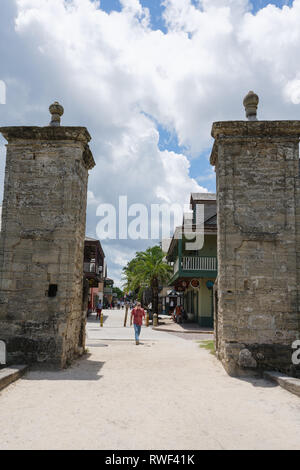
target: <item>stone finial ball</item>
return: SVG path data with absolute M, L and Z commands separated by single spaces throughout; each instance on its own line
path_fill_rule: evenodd
M 64 108 L 58 102 L 54 102 L 54 103 L 50 105 L 49 110 L 51 114 L 51 119 L 50 126 L 53 127 L 60 127 L 61 117 L 64 113 Z
M 259 96 L 252 91 L 248 91 L 250 92 L 244 97 L 243 104 L 245 108 L 246 113 L 246 117 L 250 120 L 257 120 L 256 116 L 257 114 L 257 109 L 259 101 Z
M 259 103 L 259 99 L 258 95 L 253 92 L 254 91 L 249 91 L 247 95 L 245 97 L 243 101 L 245 108 L 248 106 L 252 105 L 257 107 L 258 103 Z
M 62 116 L 64 114 L 64 110 L 63 106 L 58 103 L 59 102 L 54 102 L 54 103 L 50 105 L 49 110 L 52 115 L 57 115 Z

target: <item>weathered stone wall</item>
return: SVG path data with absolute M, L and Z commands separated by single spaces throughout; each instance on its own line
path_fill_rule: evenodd
M 234 375 L 266 369 L 277 369 L 297 375 L 299 369 L 292 364 L 292 344 L 300 335 L 300 203 L 299 148 L 300 121 L 239 122 L 221 122 L 213 124 L 212 135 L 216 139 L 210 162 L 216 167 L 217 180 L 218 228 L 218 308 L 216 326 L 216 337 L 218 354 L 228 372 Z
M 20 128 L 1 128 L 2 135 L 8 140 L 0 249 L 0 339 L 5 340 L 7 344 L 8 361 L 12 363 L 23 362 L 33 362 L 48 363 L 63 367 L 85 348 L 81 333 L 84 322 L 82 307 L 83 253 L 84 248 L 88 170 L 94 166 L 94 161 L 88 146 L 90 136 L 85 128 L 55 127 L 22 127 Z M 57 294 L 53 297 L 49 297 L 50 285 L 57 286 Z

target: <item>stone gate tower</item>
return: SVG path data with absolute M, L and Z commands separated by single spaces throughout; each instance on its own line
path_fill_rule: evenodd
M 210 163 L 215 166 L 217 179 L 218 231 L 218 262 L 219 266 L 217 288 L 216 328 L 215 332 L 217 352 L 229 374 L 238 375 L 264 369 L 275 369 L 298 375 L 299 367 L 292 363 L 292 343 L 300 337 L 300 198 L 299 151 L 300 121 L 257 121 L 256 116 L 258 97 L 251 91 L 244 100 L 248 121 L 217 122 L 213 124 L 212 135 L 215 140 Z
M 2 216 L 2 228 L 0 242 L 0 340 L 6 341 L 8 362 L 47 363 L 63 367 L 84 350 L 85 322 L 82 306 L 83 265 L 88 174 L 88 170 L 93 168 L 95 163 L 88 145 L 91 138 L 85 127 L 60 127 L 60 120 L 64 110 L 57 102 L 49 107 L 53 119 L 48 127 L 10 127 L 0 128 L 1 132 L 8 142 Z

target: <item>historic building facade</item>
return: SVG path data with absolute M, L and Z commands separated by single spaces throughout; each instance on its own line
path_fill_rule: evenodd
M 183 227 L 178 227 L 170 243 L 167 255 L 167 261 L 173 264 L 173 275 L 169 283 L 173 288 L 175 292 L 181 292 L 182 304 L 190 320 L 196 322 L 203 327 L 213 327 L 214 320 L 213 305 L 213 287 L 217 274 L 217 218 L 216 195 L 209 193 L 192 193 L 190 202 L 193 213 L 193 218 L 190 233 L 196 233 L 199 228 L 196 221 L 197 206 L 203 206 L 204 226 L 204 237 L 202 249 L 191 250 L 187 248 L 190 241 L 186 239 L 185 234 L 190 232 Z M 169 294 L 166 298 L 170 301 L 166 303 L 166 309 L 171 310 L 170 302 L 176 302 Z
M 97 304 L 100 300 L 103 305 L 104 296 L 103 292 L 104 290 L 104 285 L 105 279 L 107 275 L 107 269 L 105 261 L 105 255 L 100 241 L 86 236 L 84 247 L 84 277 L 88 280 L 89 284 L 89 295 L 88 302 L 89 310 L 94 311 L 96 310 Z

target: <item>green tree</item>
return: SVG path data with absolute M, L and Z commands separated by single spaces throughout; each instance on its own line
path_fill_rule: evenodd
M 113 293 L 117 294 L 117 298 L 120 299 L 122 299 L 124 297 L 124 293 L 120 288 L 116 287 L 113 288 Z
M 160 246 L 149 247 L 145 252 L 137 252 L 135 258 L 132 259 L 123 270 L 123 274 L 125 282 L 125 290 L 128 292 L 133 291 L 137 294 L 139 299 L 141 299 L 144 289 L 150 288 L 152 295 L 152 306 L 154 314 L 158 312 L 158 301 L 159 285 L 167 282 L 171 278 L 172 268 L 164 260 L 165 255 Z

